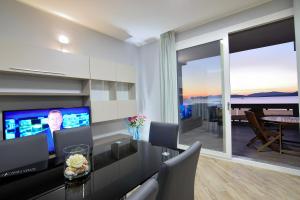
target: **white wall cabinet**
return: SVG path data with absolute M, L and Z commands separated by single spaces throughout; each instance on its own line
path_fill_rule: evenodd
M 90 59 L 91 85 L 90 98 L 90 102 L 92 113 L 92 122 L 95 123 L 99 122 L 125 118 L 132 116 L 137 114 L 137 110 L 135 90 L 136 75 L 134 67 L 130 66 L 107 61 L 103 60 L 99 60 L 91 57 Z
M 115 101 L 92 101 L 91 104 L 92 118 L 92 122 L 94 123 L 111 120 L 118 119 L 117 101 L 113 100 Z
M 92 113 L 92 122 L 95 123 L 99 122 L 125 118 L 132 116 L 137 114 L 137 110 L 135 90 L 135 84 L 133 83 L 116 82 L 99 80 L 91 80 L 90 102 Z
M 132 116 L 137 114 L 136 101 L 137 100 L 119 100 L 121 101 L 117 101 L 118 111 L 118 118 L 124 118 Z
M 125 65 L 117 64 L 117 72 L 116 79 L 118 82 L 122 82 L 135 83 L 136 77 L 135 69 L 133 67 Z
M 86 56 L 70 54 L 50 49 L 36 47 L 24 45 L 1 43 L 0 46 L 0 70 L 5 71 L 22 73 L 33 74 L 38 74 L 50 76 L 58 76 L 75 78 L 90 79 L 89 64 L 89 58 Z
M 90 57 L 90 67 L 91 79 L 99 80 L 116 81 L 116 65 L 115 63 L 103 60 L 101 60 Z

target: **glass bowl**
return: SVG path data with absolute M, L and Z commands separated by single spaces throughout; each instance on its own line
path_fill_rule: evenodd
M 89 151 L 90 151 L 89 145 L 81 144 L 80 145 L 76 145 L 70 146 L 64 148 L 63 151 L 65 155 L 64 168 L 64 175 L 66 179 L 71 180 L 75 179 L 89 175 L 91 167 L 90 166 L 90 161 L 89 157 L 90 157 Z

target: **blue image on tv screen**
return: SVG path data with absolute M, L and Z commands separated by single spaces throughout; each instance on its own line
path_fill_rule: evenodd
M 181 120 L 190 118 L 191 116 L 192 118 L 192 105 L 187 105 L 181 104 L 180 107 L 180 116 Z
M 11 139 L 28 136 L 40 134 L 46 134 L 47 138 L 49 154 L 54 152 L 53 132 L 57 130 L 86 126 L 90 126 L 90 111 L 89 107 L 78 107 L 76 108 L 54 108 L 48 109 L 30 110 L 8 111 L 3 112 L 4 139 Z

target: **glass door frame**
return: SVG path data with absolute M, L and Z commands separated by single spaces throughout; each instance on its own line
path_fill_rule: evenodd
M 225 153 L 204 149 L 201 152 L 201 154 L 211 155 L 217 157 L 225 158 L 238 163 L 249 165 L 262 168 L 291 174 L 295 175 L 300 176 L 300 170 L 298 169 L 283 167 L 271 164 L 264 163 L 257 161 L 251 160 L 241 157 L 237 157 L 232 155 L 232 150 L 231 117 L 231 113 L 227 110 L 231 111 L 230 100 L 230 64 L 228 36 L 231 33 L 237 32 L 246 29 L 266 24 L 280 20 L 290 17 L 294 17 L 295 22 L 296 42 L 296 46 L 299 47 L 300 43 L 297 33 L 299 33 L 300 21 L 300 14 L 294 12 L 294 8 L 289 8 L 270 14 L 237 24 L 202 34 L 176 42 L 176 51 L 179 50 L 218 40 L 223 41 L 223 50 L 221 51 L 224 62 L 223 68 L 224 72 L 223 74 L 224 78 L 223 83 L 225 92 L 224 93 L 225 96 L 224 101 L 226 110 L 225 114 L 224 133 L 226 138 L 225 141 Z M 297 63 L 298 75 L 300 71 L 300 52 L 297 52 Z M 300 80 L 299 75 L 298 78 L 298 93 L 300 93 Z M 300 105 L 300 96 L 299 98 L 299 107 Z M 178 145 L 183 147 L 185 145 Z M 296 7 L 299 7 L 298 3 Z M 189 146 L 185 146 L 186 148 Z
M 232 157 L 231 122 L 230 94 L 230 85 L 229 52 L 228 34 L 220 34 L 218 35 L 210 35 L 199 37 L 194 38 L 185 43 L 176 43 L 176 51 L 200 45 L 210 43 L 208 42 L 220 41 L 220 54 L 222 62 L 222 70 L 221 68 L 222 76 L 222 107 L 224 112 L 222 112 L 223 116 L 223 146 L 224 150 L 223 152 L 202 148 L 201 153 L 214 156 L 231 159 Z M 189 147 L 187 145 L 183 145 L 179 143 L 181 147 L 185 148 Z

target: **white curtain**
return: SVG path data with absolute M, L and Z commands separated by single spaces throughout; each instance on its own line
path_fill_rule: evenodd
M 177 89 L 177 64 L 176 59 L 175 36 L 175 32 L 168 32 L 161 35 L 160 40 L 160 72 L 161 94 L 161 118 L 163 122 L 174 123 L 178 123 L 178 111 L 177 106 L 178 108 L 177 100 L 178 102 Z

